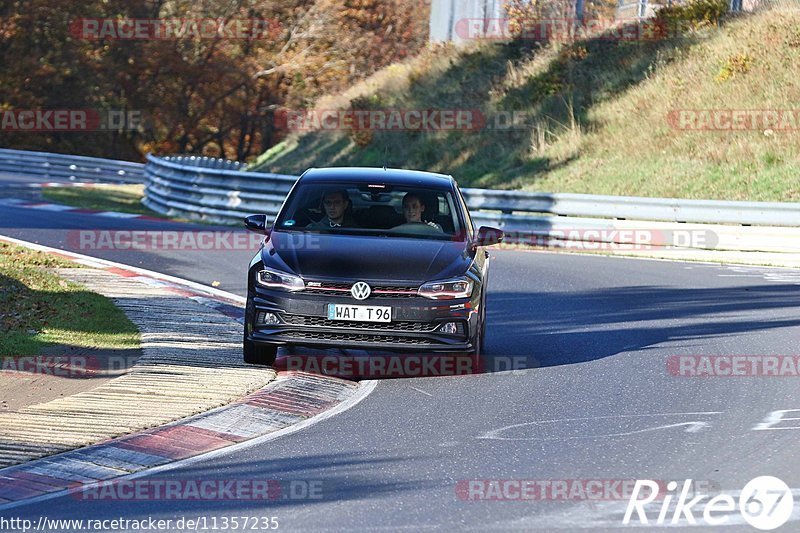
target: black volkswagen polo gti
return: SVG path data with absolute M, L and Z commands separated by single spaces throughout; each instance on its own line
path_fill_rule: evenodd
M 293 345 L 417 352 L 480 353 L 485 331 L 486 282 L 490 256 L 484 247 L 502 241 L 502 231 L 487 226 L 475 231 L 468 209 L 454 178 L 445 175 L 409 170 L 361 168 L 330 168 L 306 170 L 291 190 L 271 228 L 263 215 L 253 215 L 244 220 L 247 228 L 267 235 L 261 249 L 250 263 L 244 337 L 244 361 L 256 364 L 273 364 L 279 346 Z

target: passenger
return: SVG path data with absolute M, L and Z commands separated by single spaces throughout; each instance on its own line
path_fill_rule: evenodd
M 425 211 L 425 205 L 420 196 L 412 192 L 405 194 L 403 201 L 403 210 L 407 225 L 416 223 L 421 224 L 425 224 L 436 229 L 440 232 L 444 233 L 444 232 L 441 226 L 432 221 L 426 222 L 422 220 L 422 215 Z
M 327 229 L 337 227 L 358 227 L 352 215 L 352 203 L 349 196 L 345 190 L 335 190 L 324 193 L 322 199 L 322 205 L 326 214 L 320 221 L 311 223 L 306 226 L 307 228 L 322 229 Z

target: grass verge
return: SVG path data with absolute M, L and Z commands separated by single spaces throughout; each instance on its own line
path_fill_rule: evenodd
M 622 40 L 599 36 L 571 43 L 544 45 L 524 40 L 455 47 L 432 47 L 408 62 L 390 66 L 341 95 L 333 95 L 317 102 L 317 109 L 401 110 L 448 109 L 478 110 L 488 118 L 520 114 L 520 127 L 469 130 L 395 131 L 368 130 L 299 132 L 279 147 L 261 156 L 253 167 L 262 171 L 297 174 L 309 167 L 361 165 L 382 166 L 386 152 L 391 165 L 453 174 L 462 186 L 599 194 L 760 201 L 800 201 L 800 145 L 797 141 L 800 120 L 793 120 L 800 92 L 795 76 L 800 70 L 800 12 L 773 10 L 724 18 L 720 25 L 707 25 L 659 40 Z M 702 121 L 683 127 L 674 117 L 693 110 L 704 116 L 719 112 L 766 110 L 788 117 L 779 127 L 708 128 Z
M 127 213 L 141 215 L 179 222 L 212 225 L 218 225 L 202 220 L 168 216 L 152 210 L 141 203 L 144 193 L 144 186 L 139 184 L 121 185 L 96 184 L 92 187 L 52 187 L 43 189 L 43 198 L 56 203 L 89 210 Z
M 162 218 L 166 217 L 148 208 L 141 203 L 144 193 L 144 185 L 138 184 L 115 185 L 97 184 L 91 187 L 51 187 L 43 189 L 43 197 L 48 200 L 57 203 L 91 210 L 120 212 L 144 215 Z
M 36 355 L 49 346 L 61 345 L 88 348 L 111 349 L 138 349 L 140 345 L 140 335 L 135 325 L 108 298 L 89 291 L 83 286 L 60 278 L 51 272 L 53 268 L 73 268 L 75 264 L 42 252 L 32 251 L 20 246 L 0 242 L 0 325 L 3 333 L 0 337 L 0 356 Z

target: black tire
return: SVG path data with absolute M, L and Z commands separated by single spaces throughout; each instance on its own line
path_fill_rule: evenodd
M 482 325 L 476 333 L 474 340 L 474 344 L 473 342 L 474 348 L 469 353 L 472 355 L 478 356 L 482 355 L 484 342 L 483 341 L 484 333 L 484 329 Z
M 475 335 L 473 344 L 474 346 L 473 350 L 466 353 L 470 358 L 473 373 L 482 373 L 486 370 L 483 367 L 481 356 L 483 349 L 483 333 L 484 327 L 481 325 Z
M 484 305 L 483 315 L 481 323 L 480 344 L 479 343 L 481 353 L 485 352 L 486 327 L 486 322 L 485 307 Z
M 243 343 L 243 358 L 245 363 L 257 365 L 266 365 L 270 366 L 274 364 L 277 354 L 278 346 L 257 344 L 249 340 L 245 336 Z
M 480 301 L 481 308 L 479 320 L 480 323 L 479 328 L 480 333 L 479 334 L 478 344 L 479 348 L 477 353 L 479 355 L 485 351 L 486 325 L 486 288 L 482 286 L 481 303 Z

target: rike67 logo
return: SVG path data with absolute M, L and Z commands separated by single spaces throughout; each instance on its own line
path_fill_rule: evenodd
M 650 525 L 654 515 L 648 516 L 648 512 L 659 511 L 654 521 L 655 525 L 679 525 L 684 520 L 689 525 L 704 525 L 719 526 L 740 524 L 742 519 L 751 526 L 760 530 L 771 530 L 780 527 L 790 519 L 794 506 L 792 491 L 782 480 L 771 476 L 760 476 L 749 481 L 738 495 L 738 502 L 733 494 L 724 493 L 713 496 L 706 494 L 698 494 L 689 500 L 692 484 L 691 480 L 686 479 L 678 495 L 678 482 L 672 481 L 667 484 L 666 494 L 660 494 L 660 484 L 651 480 L 637 480 L 630 498 L 623 520 L 623 525 L 629 525 L 634 514 L 641 525 Z M 652 502 L 656 502 L 655 506 L 649 507 Z

